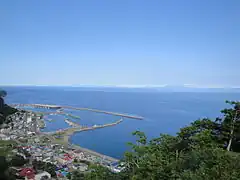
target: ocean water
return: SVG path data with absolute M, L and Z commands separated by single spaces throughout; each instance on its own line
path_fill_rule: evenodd
M 221 116 L 220 111 L 222 108 L 226 107 L 225 100 L 240 100 L 240 93 L 233 93 L 181 92 L 142 92 L 112 91 L 108 89 L 99 91 L 92 89 L 81 88 L 47 87 L 3 87 L 9 93 L 5 99 L 6 103 L 30 103 L 53 104 L 64 105 L 78 107 L 86 107 L 99 109 L 109 111 L 139 115 L 145 118 L 143 121 L 124 118 L 123 122 L 116 126 L 90 131 L 76 133 L 71 138 L 72 142 L 79 145 L 113 157 L 122 158 L 124 151 L 128 150 L 127 142 L 134 142 L 135 138 L 130 134 L 134 131 L 139 130 L 145 132 L 149 139 L 157 136 L 161 133 L 168 133 L 173 135 L 182 127 L 197 119 L 205 117 L 214 118 L 217 116 Z M 78 116 L 82 119 L 72 119 L 76 122 L 85 125 L 103 124 L 115 121 L 121 118 L 115 116 L 91 112 L 85 111 L 78 111 L 70 110 L 68 111 Z M 51 122 L 46 121 L 47 125 L 45 131 L 51 131 L 63 128 L 68 127 L 68 124 L 64 122 L 63 117 L 57 117 L 53 115 L 47 118 L 58 120 Z

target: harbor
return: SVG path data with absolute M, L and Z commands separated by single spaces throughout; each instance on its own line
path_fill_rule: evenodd
M 69 139 L 73 134 L 78 132 L 87 131 L 103 128 L 109 127 L 117 125 L 123 121 L 122 117 L 121 119 L 115 122 L 101 125 L 96 125 L 88 127 L 84 127 L 78 124 L 74 123 L 69 120 L 64 120 L 72 126 L 70 127 L 65 129 L 52 132 L 41 132 L 39 135 L 46 138 L 53 144 L 60 144 L 62 145 L 67 149 L 71 148 L 69 149 L 75 150 L 73 151 L 79 150 L 86 153 L 99 159 L 101 159 L 101 163 L 108 164 L 115 163 L 113 162 L 118 162 L 119 160 L 115 158 L 102 154 L 86 148 L 84 148 L 80 146 L 75 144 L 71 144 L 69 141 Z
M 143 120 L 144 118 L 140 116 L 135 115 L 131 115 L 127 114 L 114 112 L 101 110 L 89 108 L 78 107 L 66 106 L 55 105 L 41 104 L 12 104 L 11 106 L 16 108 L 27 107 L 39 108 L 52 109 L 58 110 L 61 109 L 70 109 L 84 111 L 91 111 L 91 112 L 107 114 L 117 116 L 128 118 L 130 119 Z M 62 113 L 62 111 L 59 111 L 55 113 Z
M 38 136 L 42 138 L 46 138 L 53 144 L 59 144 L 63 146 L 67 149 L 72 148 L 70 149 L 81 151 L 92 156 L 96 157 L 101 160 L 101 163 L 105 164 L 110 164 L 118 161 L 116 158 L 110 157 L 94 151 L 81 147 L 75 144 L 71 144 L 69 140 L 72 135 L 79 132 L 96 130 L 102 128 L 106 128 L 118 125 L 123 121 L 123 118 L 142 119 L 143 117 L 124 114 L 94 109 L 88 108 L 77 108 L 69 106 L 50 105 L 38 104 L 13 104 L 10 106 L 20 109 L 33 113 L 39 116 L 38 124 L 42 125 L 38 127 L 45 128 L 46 126 L 43 121 L 50 122 L 59 120 L 53 119 L 48 118 L 48 115 L 60 115 L 64 116 L 64 121 L 70 126 L 66 128 L 48 132 L 39 131 L 37 132 Z M 120 119 L 114 122 L 103 124 L 96 124 L 89 126 L 83 125 L 78 123 L 71 120 L 80 120 L 80 117 L 68 112 L 68 113 L 63 110 L 68 109 L 83 111 L 89 111 L 93 112 L 106 114 L 111 115 L 118 116 L 122 117 Z M 38 111 L 39 107 L 40 108 L 48 109 L 48 111 Z M 28 107 L 34 108 L 32 109 L 28 110 L 24 109 Z

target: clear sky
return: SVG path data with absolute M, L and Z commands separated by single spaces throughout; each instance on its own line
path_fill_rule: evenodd
M 64 0 L 43 0 L 39 1 L 25 0 L 0 1 L 0 85 L 18 84 L 41 85 L 79 85 L 83 84 L 106 85 L 150 85 L 173 84 L 196 84 L 202 86 L 240 86 L 240 0 L 234 0 L 100 0 L 75 0 L 68 1 Z

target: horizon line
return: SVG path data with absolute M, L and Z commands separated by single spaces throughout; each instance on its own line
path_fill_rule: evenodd
M 240 86 L 203 86 L 190 84 L 176 85 L 172 84 L 154 85 L 110 85 L 106 84 L 106 85 L 89 84 L 71 85 L 41 85 L 23 84 L 7 84 L 1 85 L 0 83 L 0 88 L 1 86 L 4 87 L 92 87 L 90 88 L 98 87 L 115 88 L 169 88 L 167 87 L 174 88 L 186 88 L 203 89 L 215 89 L 213 88 L 229 89 L 240 88 Z

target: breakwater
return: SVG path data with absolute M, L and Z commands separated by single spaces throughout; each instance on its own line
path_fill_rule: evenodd
M 71 121 L 67 119 L 63 120 L 71 126 L 74 127 L 82 127 L 80 125 Z
M 42 104 L 13 104 L 10 106 L 17 107 L 15 108 L 24 106 L 29 107 L 41 108 L 52 109 L 71 109 L 75 110 L 90 111 L 98 113 L 102 113 L 111 115 L 123 117 L 132 119 L 143 120 L 144 118 L 140 116 L 132 115 L 121 113 L 114 112 L 101 110 L 89 108 L 80 108 L 69 106 L 52 105 Z
M 88 127 L 78 126 L 80 127 L 71 127 L 64 129 L 52 132 L 46 132 L 46 134 L 50 135 L 50 134 L 54 135 L 55 134 L 60 134 L 65 136 L 69 136 L 77 132 L 83 131 L 87 131 L 97 129 L 113 126 L 114 126 L 121 123 L 123 121 L 122 117 L 121 119 L 115 122 L 101 125 L 96 125 Z
M 40 104 L 13 104 L 10 106 L 19 107 L 23 106 L 28 107 L 40 108 L 51 109 L 57 109 L 55 110 L 60 109 L 61 109 L 61 106 L 56 105 L 52 105 Z

